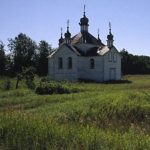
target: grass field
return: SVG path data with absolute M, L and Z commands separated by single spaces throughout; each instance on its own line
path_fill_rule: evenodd
M 80 92 L 76 93 L 45 95 L 38 95 L 33 91 L 27 89 L 23 83 L 21 85 L 19 89 L 15 90 L 14 86 L 11 90 L 7 91 L 0 89 L 0 149 L 5 150 L 73 150 L 139 150 L 150 150 L 150 75 L 138 75 L 134 76 L 125 76 L 124 79 L 130 81 L 129 83 L 111 84 L 81 83 L 64 83 L 68 86 L 75 87 Z M 0 85 L 2 85 L 4 79 L 0 79 Z M 15 81 L 12 78 L 13 87 Z

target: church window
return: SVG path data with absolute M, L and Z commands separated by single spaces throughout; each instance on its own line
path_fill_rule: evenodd
M 109 56 L 109 61 L 112 61 L 112 53 L 110 51 Z
M 116 62 L 117 60 L 117 56 L 115 52 L 113 56 L 113 61 Z
M 90 69 L 94 69 L 95 67 L 95 62 L 93 58 L 91 59 L 90 60 Z
M 62 57 L 59 57 L 58 60 L 58 69 L 62 69 L 63 67 L 63 61 Z
M 72 69 L 72 58 L 70 57 L 68 57 L 68 69 Z

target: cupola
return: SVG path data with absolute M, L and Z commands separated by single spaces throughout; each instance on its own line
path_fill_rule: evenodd
M 109 21 L 109 34 L 107 36 L 107 45 L 110 49 L 113 45 L 113 41 L 114 42 L 113 38 L 113 34 L 111 32 L 111 23 Z
M 83 16 L 80 20 L 80 24 L 79 22 L 81 32 L 86 31 L 88 32 L 88 28 L 89 24 L 88 25 L 89 19 L 86 17 L 85 12 L 85 4 L 84 6 L 84 11 Z
M 61 36 L 59 40 L 59 47 L 64 41 L 64 40 L 62 32 L 62 27 L 61 29 Z
M 71 33 L 69 31 L 69 19 L 67 22 L 67 30 L 65 34 L 64 33 L 65 39 L 65 43 L 70 44 L 71 42 Z

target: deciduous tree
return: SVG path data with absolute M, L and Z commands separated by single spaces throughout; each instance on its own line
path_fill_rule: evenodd
M 12 53 L 12 57 L 14 65 L 14 69 L 16 73 L 21 72 L 23 67 L 25 67 L 34 66 L 35 62 L 34 61 L 35 54 L 36 44 L 32 39 L 25 34 L 21 33 L 18 36 L 13 39 L 9 39 L 9 44 L 8 46 L 10 50 Z

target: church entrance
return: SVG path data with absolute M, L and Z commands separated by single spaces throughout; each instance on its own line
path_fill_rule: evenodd
M 110 76 L 110 80 L 116 80 L 116 68 L 110 68 L 109 74 Z

